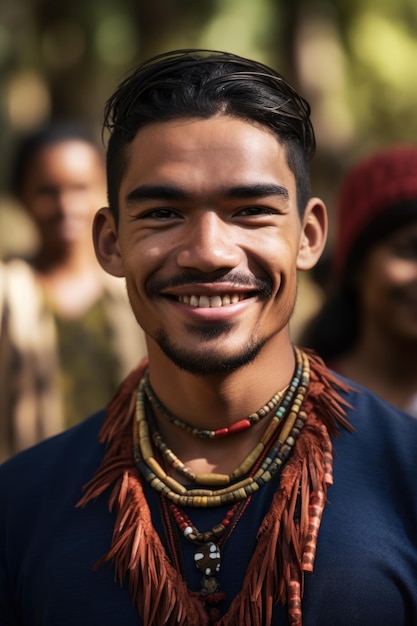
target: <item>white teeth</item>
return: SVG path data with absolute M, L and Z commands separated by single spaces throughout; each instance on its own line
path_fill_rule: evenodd
M 214 296 L 210 298 L 210 306 L 213 307 L 221 307 L 223 304 L 222 298 L 219 296 Z
M 205 308 L 210 307 L 211 305 L 211 300 L 209 297 L 205 296 L 200 296 L 198 303 L 198 307 Z
M 212 308 L 225 306 L 237 303 L 244 298 L 243 294 L 234 294 L 231 296 L 227 295 L 223 296 L 218 295 L 212 296 L 208 296 L 204 295 L 200 296 L 192 295 L 183 295 L 178 298 L 181 303 L 188 304 L 193 307 L 206 308 Z

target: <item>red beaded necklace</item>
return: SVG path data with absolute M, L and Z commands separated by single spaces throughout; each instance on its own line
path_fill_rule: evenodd
M 272 479 L 273 475 L 281 470 L 293 447 L 304 425 L 307 416 L 301 409 L 309 381 L 310 371 L 308 357 L 301 351 L 296 349 L 296 370 L 285 397 L 276 410 L 269 427 L 274 431 L 285 414 L 286 419 L 273 446 L 269 449 L 269 437 L 265 439 L 259 449 L 255 449 L 231 475 L 215 474 L 200 474 L 194 478 L 198 488 L 189 489 L 167 474 L 156 458 L 148 421 L 146 414 L 146 395 L 144 391 L 145 379 L 141 380 L 137 394 L 136 409 L 137 428 L 134 429 L 135 436 L 134 453 L 135 464 L 145 480 L 163 496 L 182 506 L 193 507 L 219 506 L 243 500 L 254 493 Z M 251 476 L 251 470 L 267 448 L 268 453 L 258 470 Z M 207 484 L 206 478 L 213 483 L 211 488 L 202 488 L 202 484 Z M 175 459 L 171 459 L 173 468 L 177 465 Z M 220 490 L 218 485 L 223 485 Z M 165 457 L 167 461 L 171 457 Z M 235 479 L 239 479 L 236 484 Z
M 158 410 L 173 424 L 188 432 L 194 436 L 204 438 L 219 438 L 228 436 L 242 432 L 258 422 L 264 417 L 270 414 L 271 411 L 278 406 L 287 388 L 278 392 L 263 406 L 257 411 L 227 427 L 223 427 L 217 430 L 201 429 L 192 425 L 173 414 L 161 401 L 156 395 L 151 386 L 149 379 L 149 372 L 146 372 L 145 377 L 144 390 L 148 399 L 153 406 Z
M 161 498 L 163 517 L 172 562 L 177 571 L 185 578 L 185 574 L 180 557 L 181 550 L 176 532 L 175 526 L 185 538 L 195 544 L 197 548 L 194 557 L 194 563 L 202 575 L 200 594 L 205 606 L 211 624 L 216 624 L 220 616 L 219 606 L 225 601 L 225 595 L 221 588 L 216 576 L 220 570 L 221 562 L 221 553 L 227 540 L 231 535 L 247 507 L 252 496 L 248 496 L 245 500 L 235 503 L 226 513 L 220 523 L 207 532 L 201 532 L 196 528 L 183 508 L 165 498 Z
M 188 541 L 195 545 L 194 564 L 202 575 L 200 594 L 205 606 L 211 624 L 216 624 L 220 616 L 219 605 L 226 599 L 217 578 L 221 565 L 221 553 L 227 540 L 231 535 L 251 500 L 253 494 L 249 492 L 243 499 L 231 500 L 232 506 L 224 515 L 220 522 L 207 531 L 200 533 L 181 504 L 161 496 L 161 505 L 169 548 L 173 565 L 185 578 L 185 574 L 181 561 L 181 549 L 176 530 Z M 296 373 L 288 391 L 288 401 L 283 408 L 282 417 L 290 410 L 289 421 L 292 427 L 286 426 L 286 420 L 278 421 L 262 450 L 251 465 L 248 475 L 252 479 L 264 464 L 271 470 L 271 475 L 283 468 L 281 463 L 274 472 L 274 451 L 286 458 L 290 452 L 304 424 L 302 419 L 296 419 L 298 412 L 293 404 L 291 411 L 290 397 L 294 400 L 295 392 L 301 388 L 305 390 L 308 384 L 308 363 L 297 350 L 297 362 Z M 150 434 L 155 444 L 155 435 L 157 435 L 157 444 L 154 451 L 155 457 L 164 466 L 168 476 L 169 468 L 184 471 L 185 466 L 176 457 L 166 454 L 166 447 L 159 432 L 150 406 L 145 399 L 144 408 Z M 281 425 L 288 434 L 282 438 Z M 281 447 L 279 442 L 281 438 L 285 444 Z M 196 479 L 187 471 L 186 476 Z M 146 384 L 142 378 L 142 390 Z M 297 397 L 297 403 L 301 403 L 301 398 Z M 304 360 L 304 369 L 301 365 Z

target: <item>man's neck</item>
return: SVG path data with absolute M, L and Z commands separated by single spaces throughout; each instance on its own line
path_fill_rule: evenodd
M 152 388 L 158 398 L 172 414 L 196 428 L 215 430 L 227 427 L 257 411 L 273 397 L 276 392 L 287 387 L 293 376 L 295 367 L 294 349 L 289 340 L 278 342 L 277 340 L 265 345 L 253 362 L 231 373 L 206 376 L 197 376 L 180 369 L 171 362 L 152 341 L 148 343 L 150 364 L 149 369 Z M 167 446 L 195 473 L 229 473 L 235 469 L 260 441 L 272 418 L 273 413 L 241 433 L 222 438 L 208 439 L 198 437 L 173 424 L 163 413 L 153 407 L 158 429 Z M 283 344 L 280 350 L 276 347 L 279 343 Z
M 179 368 L 171 362 L 151 339 L 148 343 L 150 380 L 155 393 L 165 406 L 174 414 L 199 428 L 209 428 L 214 430 L 230 425 L 256 411 L 272 397 L 275 393 L 288 385 L 294 373 L 295 363 L 294 351 L 289 339 L 285 337 L 270 340 L 251 363 L 227 374 L 195 375 Z

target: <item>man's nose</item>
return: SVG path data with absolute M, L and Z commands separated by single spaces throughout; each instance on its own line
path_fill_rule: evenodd
M 226 268 L 230 269 L 237 266 L 241 259 L 242 252 L 235 240 L 233 225 L 227 223 L 214 211 L 205 211 L 196 218 L 191 220 L 189 226 L 185 230 L 183 238 L 178 249 L 177 262 L 180 267 L 194 268 L 207 273 Z

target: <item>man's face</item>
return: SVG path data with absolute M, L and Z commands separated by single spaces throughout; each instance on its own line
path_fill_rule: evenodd
M 233 370 L 251 361 L 265 345 L 274 342 L 278 348 L 280 334 L 285 333 L 295 302 L 297 261 L 303 229 L 297 210 L 295 178 L 287 164 L 285 150 L 270 131 L 239 119 L 223 115 L 207 119 L 177 120 L 149 125 L 140 130 L 128 150 L 128 164 L 120 188 L 117 245 L 130 300 L 137 319 L 147 335 L 150 356 L 161 351 L 179 366 L 195 373 L 214 373 Z
M 38 227 L 44 244 L 48 248 L 71 245 L 80 241 L 91 242 L 91 227 L 94 214 L 105 201 L 105 172 L 104 165 L 95 149 L 86 142 L 79 140 L 65 140 L 42 147 L 31 160 L 22 191 L 22 200 L 26 208 Z

